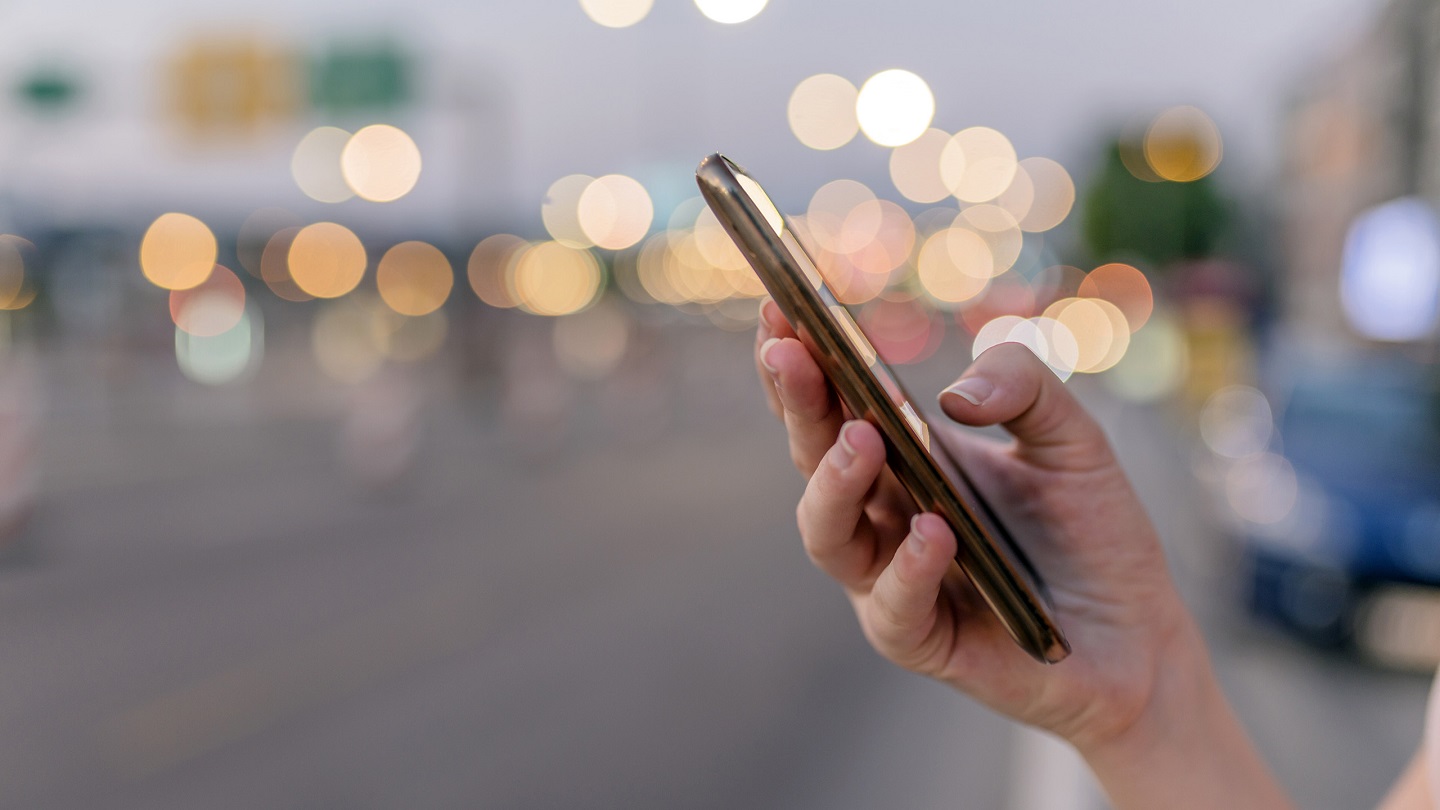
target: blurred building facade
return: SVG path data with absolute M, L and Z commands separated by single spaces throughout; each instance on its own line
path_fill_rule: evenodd
M 1346 234 L 1355 218 L 1368 208 L 1399 197 L 1419 196 L 1433 205 L 1440 203 L 1440 3 L 1435 0 L 1393 0 L 1345 50 L 1319 64 L 1298 86 L 1283 129 L 1283 162 L 1279 192 L 1286 279 L 1282 286 L 1282 304 L 1288 324 L 1306 336 L 1352 335 L 1339 294 Z

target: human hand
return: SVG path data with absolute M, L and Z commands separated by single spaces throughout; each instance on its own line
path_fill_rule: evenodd
M 939 400 L 946 415 L 965 426 L 1003 425 L 1015 439 L 1006 445 L 946 425 L 931 424 L 932 440 L 945 441 L 1046 579 L 1060 625 L 1075 651 L 1054 667 L 1038 664 L 1016 645 L 955 564 L 956 539 L 943 518 L 920 513 L 887 466 L 879 431 L 863 420 L 849 420 L 820 369 L 771 301 L 765 302 L 757 338 L 756 364 L 772 408 L 786 422 L 792 460 L 809 481 L 796 513 L 805 548 L 816 565 L 843 585 L 869 642 L 894 663 L 952 685 L 1011 717 L 1052 731 L 1086 750 L 1119 739 L 1144 716 L 1161 684 L 1163 667 L 1189 661 L 1208 672 L 1203 645 L 1173 586 L 1155 532 L 1100 429 L 1053 373 L 1022 345 L 1003 344 L 985 352 Z

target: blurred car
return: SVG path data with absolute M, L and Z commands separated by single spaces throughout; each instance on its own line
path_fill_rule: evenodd
M 1296 373 L 1276 389 L 1273 417 L 1266 402 L 1228 392 L 1231 400 L 1208 403 L 1201 432 L 1223 460 L 1223 491 L 1244 559 L 1246 602 L 1251 613 L 1316 643 L 1358 649 L 1379 662 L 1404 667 L 1433 667 L 1440 659 L 1440 392 L 1434 367 L 1373 359 L 1365 363 Z

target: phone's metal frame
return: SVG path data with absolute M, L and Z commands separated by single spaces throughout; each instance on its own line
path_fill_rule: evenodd
M 1066 657 L 1071 650 L 1050 609 L 1041 581 L 1005 528 L 967 479 L 961 482 L 969 498 L 961 496 L 921 437 L 896 405 L 830 311 L 818 288 L 828 290 L 814 269 L 813 259 L 778 211 L 767 212 L 780 217 L 783 227 L 778 233 L 742 186 L 738 176 L 755 181 L 736 164 L 718 153 L 706 157 L 697 167 L 696 178 L 703 196 L 824 371 L 849 411 L 875 424 L 885 441 L 888 466 L 921 508 L 942 515 L 958 538 L 956 561 L 1020 647 L 1040 662 L 1055 663 Z M 811 267 L 810 273 L 798 263 L 781 234 L 786 231 Z M 962 480 L 966 474 L 938 441 L 935 446 Z

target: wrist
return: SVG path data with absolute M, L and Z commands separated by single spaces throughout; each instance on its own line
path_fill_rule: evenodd
M 1069 741 L 1086 760 L 1095 763 L 1132 760 L 1137 752 L 1148 751 L 1175 739 L 1177 728 L 1195 721 L 1196 713 L 1212 707 L 1215 702 L 1224 700 L 1216 682 L 1203 638 L 1187 615 L 1173 629 L 1147 662 L 1150 668 L 1148 687 L 1142 700 L 1129 702 L 1134 708 L 1109 723 L 1070 737 Z
M 1104 787 L 1117 810 L 1134 807 L 1187 807 L 1284 808 L 1291 806 L 1248 737 L 1215 678 L 1207 650 L 1197 628 L 1190 624 L 1178 635 L 1157 661 L 1155 681 L 1148 701 L 1128 726 L 1105 738 L 1071 740 Z

